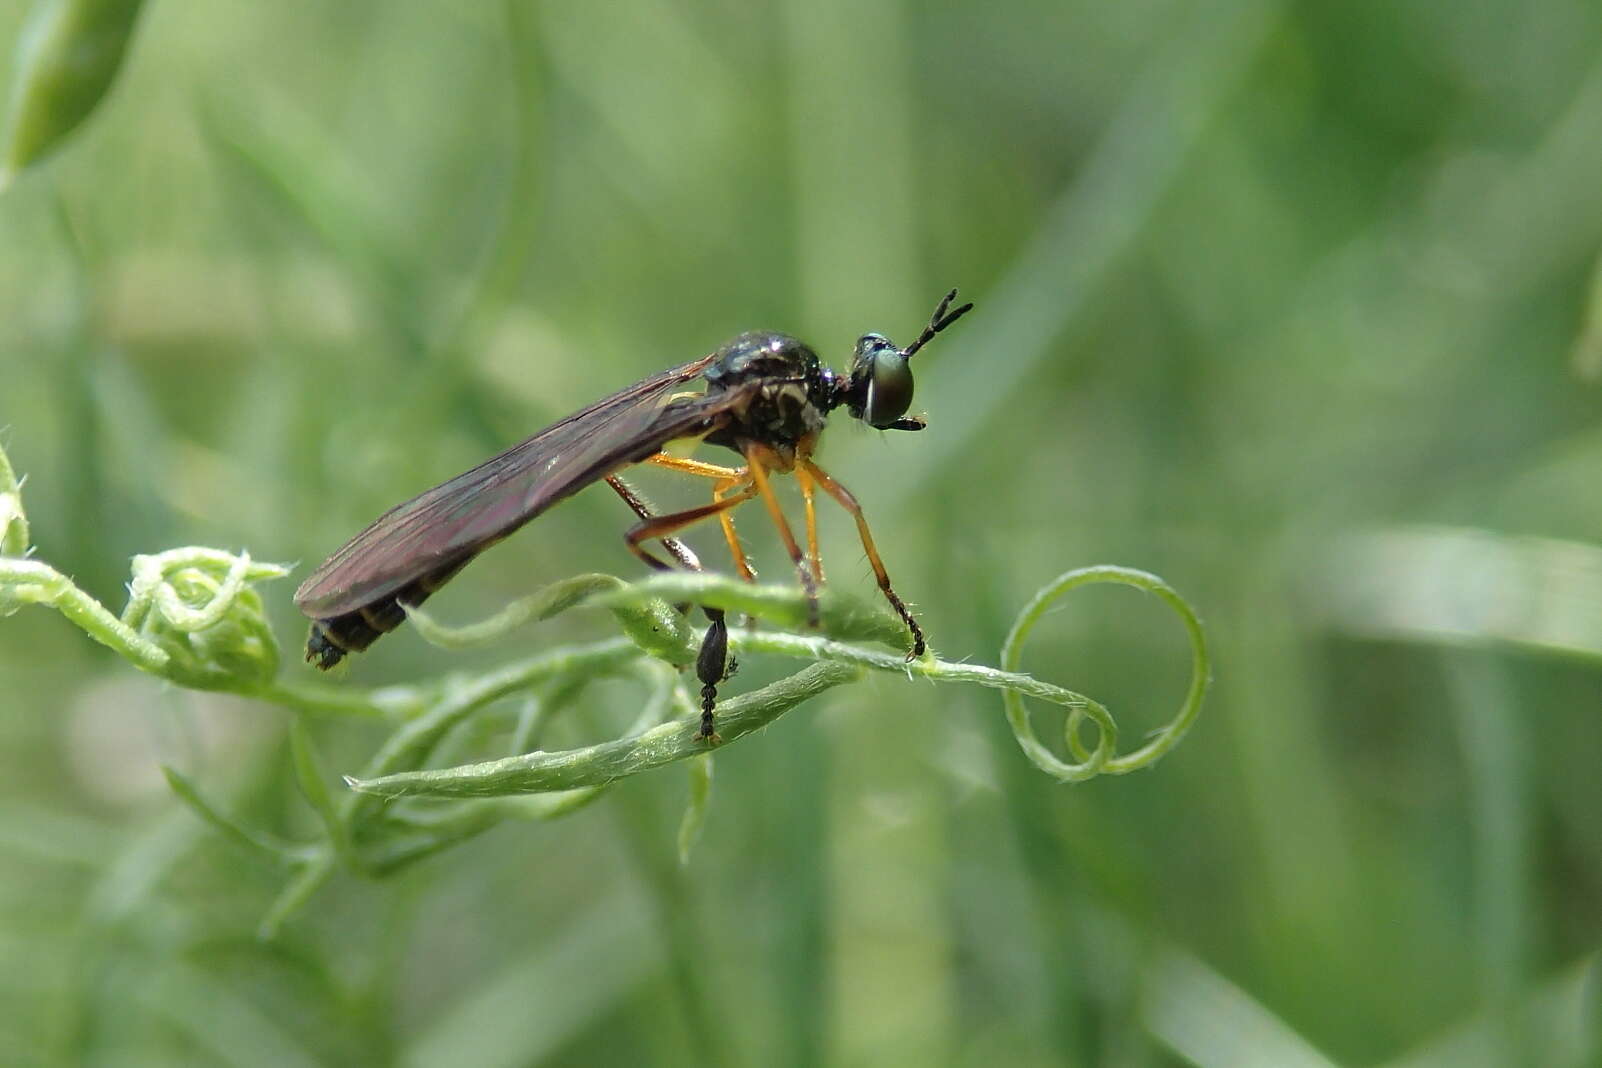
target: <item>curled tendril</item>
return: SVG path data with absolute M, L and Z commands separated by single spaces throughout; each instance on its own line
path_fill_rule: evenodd
M 1108 565 L 1069 570 L 1041 589 L 1017 617 L 1001 649 L 1001 667 L 1012 672 L 1018 668 L 1024 640 L 1047 609 L 1069 591 L 1088 584 L 1115 583 L 1133 586 L 1158 596 L 1181 616 L 1192 647 L 1192 678 L 1178 712 L 1146 745 L 1124 756 L 1116 756 L 1116 728 L 1110 714 L 1101 704 L 1081 696 L 1078 704 L 1067 702 L 1069 710 L 1065 725 L 1065 745 L 1077 764 L 1058 759 L 1036 736 L 1018 688 L 1003 689 L 1003 699 L 1008 721 L 1022 750 L 1037 767 L 1064 782 L 1076 782 L 1101 774 L 1123 774 L 1151 765 L 1175 746 L 1193 725 L 1212 680 L 1204 628 L 1190 605 L 1162 579 L 1148 572 Z M 1100 728 L 1095 749 L 1087 750 L 1078 734 L 1087 716 Z
M 130 598 L 120 621 L 168 655 L 163 673 L 175 681 L 197 688 L 251 692 L 271 682 L 278 668 L 278 649 L 260 598 L 250 584 L 288 574 L 281 566 L 253 562 L 247 553 L 234 554 L 203 547 L 189 547 L 134 557 Z
M 259 597 L 250 584 L 288 574 L 284 567 L 252 562 L 247 553 L 233 554 L 209 548 L 190 547 L 134 558 L 129 602 L 119 617 L 49 564 L 25 556 L 27 528 L 20 495 L 20 483 L 0 449 L 0 617 L 32 604 L 51 606 L 84 631 L 143 670 L 194 688 L 256 692 L 271 682 L 278 665 L 278 650 Z

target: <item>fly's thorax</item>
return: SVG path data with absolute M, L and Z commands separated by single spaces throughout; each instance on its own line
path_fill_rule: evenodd
M 719 349 L 704 374 L 710 392 L 755 386 L 752 399 L 727 428 L 706 438 L 711 443 L 736 447 L 740 438 L 791 450 L 799 441 L 821 430 L 836 393 L 833 377 L 810 347 L 788 335 L 766 331 L 741 334 Z
M 753 331 L 738 336 L 719 348 L 703 375 L 713 388 L 726 389 L 755 380 L 806 380 L 818 378 L 822 370 L 821 362 L 813 350 L 804 343 L 791 336 L 771 331 Z

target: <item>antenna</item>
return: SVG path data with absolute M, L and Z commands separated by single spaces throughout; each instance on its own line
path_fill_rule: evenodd
M 960 317 L 973 308 L 973 302 L 966 303 L 948 312 L 948 309 L 958 293 L 954 287 L 939 303 L 925 328 L 915 341 L 901 351 L 902 358 L 909 358 L 930 341 L 940 332 L 952 325 Z

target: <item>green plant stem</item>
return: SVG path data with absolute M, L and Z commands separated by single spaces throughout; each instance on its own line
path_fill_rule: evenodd
M 332 850 L 325 850 L 320 852 L 301 868 L 280 893 L 263 917 L 257 928 L 258 937 L 265 941 L 274 940 L 283 923 L 303 906 L 317 890 L 321 888 L 334 873 L 336 866 Z
M 347 778 L 347 783 L 356 791 L 380 797 L 423 796 L 465 798 L 524 792 L 543 792 L 599 785 L 706 752 L 708 744 L 697 737 L 697 724 L 691 720 L 674 720 L 633 737 L 557 753 L 535 753 L 449 769 L 405 772 L 370 778 Z M 795 705 L 858 677 L 860 670 L 841 663 L 819 663 L 757 691 L 741 695 L 720 706 L 719 727 L 724 746 L 764 726 Z
M 167 652 L 132 629 L 54 568 L 36 560 L 5 558 L 0 560 L 0 597 L 14 602 L 43 604 L 54 608 L 95 640 L 112 649 L 140 669 L 155 674 L 162 674 L 172 658 Z
M 415 718 L 429 707 L 431 698 L 427 687 L 395 686 L 369 690 L 349 689 L 329 684 L 275 681 L 258 691 L 255 696 L 290 709 L 311 713 L 379 719 L 400 719 Z

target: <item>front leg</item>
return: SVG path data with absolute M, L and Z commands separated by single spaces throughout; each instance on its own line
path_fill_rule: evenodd
M 860 505 L 848 490 L 809 459 L 801 459 L 798 467 L 812 476 L 824 490 L 854 517 L 861 541 L 882 593 L 909 629 L 912 639 L 912 648 L 907 660 L 923 657 L 927 647 L 923 631 L 903 601 L 892 588 L 888 574 L 878 553 Z

